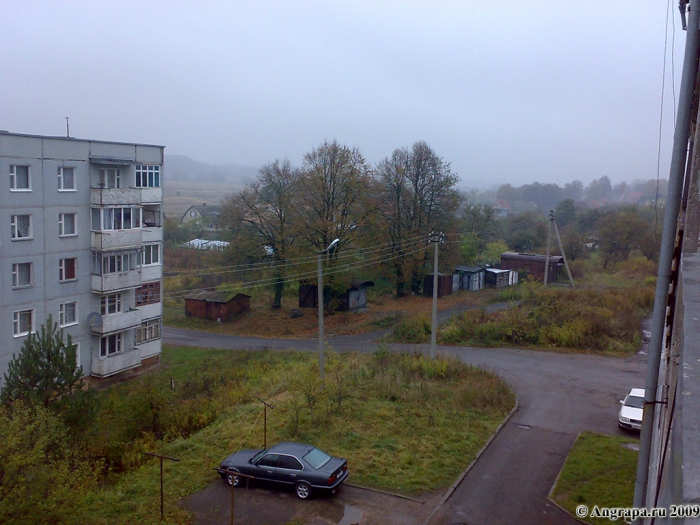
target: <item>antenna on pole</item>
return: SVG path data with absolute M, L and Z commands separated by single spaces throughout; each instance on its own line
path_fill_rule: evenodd
M 70 138 L 69 127 L 69 117 L 65 117 L 66 123 L 66 137 Z

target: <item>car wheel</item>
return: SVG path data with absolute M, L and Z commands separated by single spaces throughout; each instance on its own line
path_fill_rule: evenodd
M 309 498 L 311 494 L 311 488 L 308 484 L 304 482 L 296 483 L 295 490 L 296 494 L 298 498 L 304 500 Z
M 229 486 L 231 486 L 235 487 L 239 486 L 242 478 L 234 473 L 230 473 L 228 474 L 227 474 L 225 479 Z

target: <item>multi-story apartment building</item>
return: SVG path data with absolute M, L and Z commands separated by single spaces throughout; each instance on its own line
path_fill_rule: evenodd
M 104 378 L 159 361 L 161 351 L 162 301 L 162 186 L 164 147 L 160 146 L 17 134 L 0 131 L 0 377 L 0 384 L 13 354 L 18 354 L 29 332 L 37 330 L 50 315 L 78 345 L 78 361 L 86 377 Z

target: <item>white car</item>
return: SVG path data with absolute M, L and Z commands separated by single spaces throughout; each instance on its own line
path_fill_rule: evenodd
M 624 428 L 639 430 L 641 430 L 643 413 L 645 389 L 634 388 L 626 395 L 625 399 L 620 401 L 621 405 L 619 416 L 619 425 Z

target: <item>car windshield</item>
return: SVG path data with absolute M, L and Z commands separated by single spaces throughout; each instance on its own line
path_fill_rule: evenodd
M 250 463 L 254 463 L 262 457 L 267 450 L 268 449 L 263 449 L 252 458 L 248 461 L 250 461 Z
M 318 449 L 314 448 L 302 458 L 315 469 L 323 467 L 332 457 Z
M 644 398 L 637 396 L 633 396 L 629 396 L 628 395 L 624 404 L 627 406 L 635 408 L 643 408 L 644 404 Z

